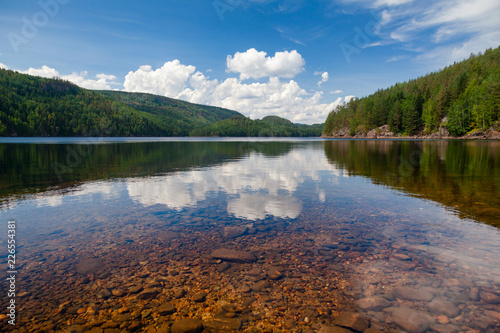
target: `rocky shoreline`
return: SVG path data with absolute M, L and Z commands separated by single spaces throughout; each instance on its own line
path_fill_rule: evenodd
M 448 140 L 452 139 L 461 140 L 500 140 L 500 131 L 492 128 L 486 131 L 476 130 L 463 136 L 458 137 L 452 136 L 449 133 L 445 128 L 440 128 L 439 131 L 431 134 L 423 134 L 423 133 L 411 136 L 404 136 L 400 134 L 395 134 L 389 130 L 388 126 L 385 125 L 365 133 L 360 131 L 353 136 L 349 134 L 349 129 L 345 128 L 331 135 L 322 135 L 322 138 L 337 138 L 368 139 L 411 139 L 434 140 L 439 139 Z

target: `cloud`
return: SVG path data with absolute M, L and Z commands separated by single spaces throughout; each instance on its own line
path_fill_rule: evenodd
M 0 63 L 0 69 L 9 69 L 9 67 L 2 63 Z
M 408 58 L 408 56 L 402 55 L 398 55 L 400 56 L 395 56 L 391 57 L 385 61 L 388 63 L 395 62 Z
M 229 200 L 227 208 L 228 213 L 232 214 L 238 218 L 243 218 L 251 220 L 263 219 L 268 215 L 284 218 L 296 218 L 300 213 L 302 209 L 302 206 L 299 200 L 293 197 L 288 196 L 284 197 L 267 196 L 260 194 L 250 194 L 242 193 L 239 198 Z
M 222 81 L 211 79 L 194 67 L 181 64 L 178 59 L 167 63 L 155 71 L 149 66 L 141 66 L 136 72 L 131 72 L 126 76 L 124 86 L 126 91 L 135 92 L 145 92 L 184 100 L 195 103 L 222 107 L 234 110 L 254 119 L 264 117 L 268 115 L 276 115 L 288 119 L 293 122 L 308 123 L 323 123 L 329 112 L 337 106 L 341 101 L 340 97 L 332 103 L 322 103 L 323 92 L 319 91 L 311 94 L 302 89 L 297 82 L 293 80 L 283 81 L 277 76 L 270 77 L 266 82 L 260 82 L 246 83 L 237 78 L 228 78 Z M 323 73 L 322 79 L 326 79 L 327 75 Z
M 59 77 L 62 79 L 67 80 L 83 88 L 97 90 L 102 90 L 111 89 L 111 84 L 117 84 L 114 82 L 108 82 L 115 80 L 117 77 L 113 75 L 99 74 L 96 75 L 97 80 L 89 79 L 85 77 L 89 74 L 85 71 L 78 73 L 74 72 L 69 75 L 65 75 L 61 76 L 59 72 L 55 69 L 44 65 L 40 68 L 36 69 L 31 67 L 27 70 L 20 72 L 25 74 L 47 78 Z
M 381 7 L 398 6 L 409 3 L 413 2 L 415 0 L 376 0 L 373 5 L 376 7 Z
M 131 71 L 125 76 L 123 85 L 124 91 L 149 93 L 183 100 L 194 103 L 222 107 L 237 111 L 253 119 L 262 118 L 269 115 L 275 115 L 288 119 L 293 122 L 306 124 L 323 123 L 328 115 L 343 100 L 341 96 L 335 100 L 328 103 L 323 101 L 323 91 L 308 92 L 293 80 L 282 79 L 293 75 L 303 70 L 304 60 L 296 51 L 276 53 L 274 57 L 267 57 L 265 52 L 260 52 L 252 49 L 244 53 L 236 53 L 235 58 L 228 56 L 228 72 L 240 73 L 239 78 L 232 77 L 222 80 L 212 79 L 203 73 L 196 70 L 195 66 L 182 64 L 179 60 L 170 61 L 156 69 L 149 65 L 140 66 L 137 70 Z M 44 66 L 38 69 L 30 68 L 23 73 L 51 78 L 60 77 L 88 89 L 110 90 L 112 86 L 116 85 L 117 76 L 100 73 L 96 75 L 94 79 L 89 79 L 87 71 L 61 76 L 56 69 Z M 259 78 L 263 75 L 270 75 L 266 81 L 249 83 L 242 81 L 251 75 Z M 321 72 L 321 83 L 327 82 L 329 78 L 328 72 Z M 251 74 L 251 68 L 257 69 Z
M 265 52 L 252 48 L 243 53 L 237 52 L 234 56 L 228 55 L 227 58 L 227 72 L 240 73 L 240 80 L 244 80 L 252 78 L 256 79 L 275 76 L 285 78 L 292 78 L 296 75 L 304 71 L 305 62 L 301 55 L 295 50 L 292 51 L 276 52 L 274 57 L 268 57 L 266 52 Z
M 329 76 L 328 72 L 323 72 L 321 75 L 322 79 L 317 83 L 318 86 L 322 86 L 321 85 L 329 80 Z
M 370 46 L 393 44 L 403 49 L 415 49 L 416 44 L 420 46 L 415 59 L 425 60 L 425 65 L 434 70 L 440 66 L 462 60 L 472 53 L 483 51 L 487 48 L 496 47 L 500 44 L 500 2 L 496 0 L 428 0 L 417 1 L 405 0 L 373 0 L 369 1 L 357 0 L 338 0 L 346 5 L 353 4 L 361 6 L 366 10 L 374 11 L 382 28 L 376 33 L 382 40 L 369 45 Z M 440 59 L 437 54 L 445 57 Z M 447 64 L 440 60 L 445 59 Z
M 350 96 L 345 96 L 344 98 L 344 102 L 347 103 L 348 103 L 354 98 L 356 97 L 352 95 L 348 95 Z
M 151 66 L 147 65 L 142 66 L 135 72 L 130 71 L 125 77 L 124 86 L 126 91 L 140 92 L 157 94 L 172 97 L 176 96 L 182 92 L 186 87 L 186 83 L 195 70 L 195 66 L 186 66 L 181 64 L 179 60 L 176 60 L 167 62 L 160 68 L 153 71 Z
M 476 53 L 479 51 L 483 51 L 491 47 L 491 45 L 500 45 L 500 31 L 496 31 L 479 37 L 476 39 L 472 39 L 464 43 L 454 43 L 454 44 L 437 47 L 430 51 L 417 56 L 415 60 L 425 63 L 433 63 L 437 67 L 442 68 L 454 62 L 467 58 L 472 53 Z
M 198 202 L 205 200 L 214 195 L 222 194 L 227 196 L 227 212 L 239 218 L 248 219 L 262 219 L 269 215 L 285 218 L 296 218 L 300 213 L 303 206 L 301 200 L 295 196 L 297 192 L 305 182 L 313 182 L 322 195 L 318 199 L 325 201 L 328 196 L 324 180 L 327 174 L 334 177 L 329 184 L 338 184 L 338 180 L 342 177 L 348 177 L 348 174 L 329 162 L 324 154 L 319 154 L 313 149 L 293 150 L 276 159 L 270 159 L 259 153 L 251 153 L 243 159 L 229 162 L 210 168 L 200 169 L 171 173 L 160 176 L 132 179 L 126 182 L 129 197 L 135 201 L 147 206 L 159 205 L 165 205 L 171 209 L 179 210 L 196 206 Z M 314 169 L 309 168 L 311 164 L 315 165 Z
M 112 82 L 108 82 L 116 79 L 116 76 L 112 75 L 101 74 L 97 74 L 96 77 L 99 80 L 88 79 L 84 78 L 89 74 L 85 71 L 84 72 L 78 73 L 75 72 L 69 75 L 62 76 L 61 78 L 69 81 L 79 86 L 87 89 L 98 90 L 107 90 L 111 89 L 111 84 L 115 84 Z
M 401 11 L 397 9 L 393 11 L 393 16 L 399 16 L 399 21 L 397 27 L 391 34 L 392 38 L 402 41 L 409 41 L 420 38 L 420 32 L 432 29 L 432 38 L 436 44 L 453 37 L 462 37 L 467 34 L 473 34 L 477 37 L 496 31 L 500 30 L 500 20 L 497 19 L 500 15 L 500 2 L 493 0 L 453 1 L 445 0 L 447 1 L 427 2 L 421 3 Z
M 28 74 L 33 76 L 37 76 L 47 78 L 59 77 L 60 75 L 58 71 L 45 65 L 44 64 L 41 68 L 37 69 L 31 67 L 27 70 L 25 71 L 21 71 L 21 73 Z

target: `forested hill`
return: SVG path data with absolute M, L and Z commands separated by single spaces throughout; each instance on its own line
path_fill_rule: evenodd
M 156 115 L 163 116 L 173 119 L 188 128 L 190 124 L 195 125 L 191 129 L 197 127 L 206 126 L 219 121 L 241 114 L 238 112 L 218 107 L 195 104 L 162 96 L 143 93 L 131 93 L 120 91 L 98 91 L 99 93 L 112 99 L 118 102 L 123 103 L 135 109 Z
M 286 119 L 275 116 L 267 116 L 262 119 L 252 120 L 244 116 L 239 115 L 217 122 L 206 127 L 194 129 L 191 133 L 192 136 L 247 137 L 319 137 L 322 132 L 323 124 L 305 125 L 295 124 Z
M 237 112 L 221 108 L 198 105 L 168 98 L 146 94 L 86 90 L 64 80 L 43 78 L 22 74 L 8 70 L 0 69 L 0 136 L 186 136 L 195 128 L 209 125 L 215 122 L 241 114 Z
M 367 97 L 352 100 L 348 103 L 339 106 L 329 114 L 324 127 L 323 134 L 329 136 L 363 136 L 371 131 L 380 132 L 380 128 L 384 125 L 388 125 L 388 129 L 394 136 L 401 135 L 426 135 L 461 136 L 500 130 L 500 47 L 495 49 L 488 49 L 484 54 L 472 55 L 466 60 L 449 66 L 438 72 L 432 73 L 414 80 L 397 84 L 387 89 L 381 90 Z

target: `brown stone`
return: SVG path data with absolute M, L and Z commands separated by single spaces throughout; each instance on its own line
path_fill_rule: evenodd
M 356 303 L 362 310 L 367 311 L 379 311 L 390 306 L 392 304 L 384 298 L 380 297 L 368 297 L 358 300 Z
M 393 289 L 393 295 L 397 298 L 406 300 L 417 301 L 430 301 L 433 299 L 434 295 L 429 291 L 422 288 L 418 289 L 409 287 L 399 287 Z
M 428 308 L 433 312 L 439 314 L 443 314 L 449 317 L 453 318 L 459 315 L 460 313 L 460 309 L 452 303 L 445 301 L 441 299 L 435 298 L 433 301 L 428 304 Z
M 203 321 L 203 325 L 206 331 L 212 333 L 219 333 L 237 331 L 241 328 L 242 323 L 240 319 L 234 318 L 211 318 Z
M 102 262 L 102 260 L 95 258 L 91 259 L 84 259 L 79 262 L 76 267 L 78 273 L 84 275 L 90 274 L 94 274 L 100 271 L 104 266 Z
M 224 237 L 229 238 L 236 238 L 244 235 L 248 230 L 249 229 L 245 226 L 229 226 L 224 228 Z
M 176 308 L 170 303 L 163 303 L 163 304 L 159 306 L 157 310 L 160 315 L 168 315 L 172 314 L 176 312 Z
M 260 281 L 251 286 L 251 288 L 252 290 L 257 292 L 262 291 L 270 287 L 271 286 L 269 282 L 267 280 L 263 280 L 261 281 Z
M 423 312 L 415 310 L 409 308 L 401 307 L 403 308 L 398 308 L 393 311 L 393 319 L 396 324 L 404 330 L 410 333 L 421 333 L 426 331 L 434 323 L 434 319 L 429 315 Z
M 500 296 L 489 292 L 481 291 L 480 294 L 480 299 L 484 302 L 490 304 L 500 304 Z
M 356 330 L 361 332 L 368 328 L 369 324 L 368 322 L 361 314 L 352 312 L 343 312 L 339 314 L 339 315 L 335 320 L 334 322 L 336 325 Z
M 282 278 L 283 276 L 282 272 L 277 269 L 273 268 L 271 268 L 267 273 L 268 278 L 272 280 L 278 280 Z
M 207 293 L 205 292 L 200 292 L 194 295 L 193 294 L 192 300 L 195 302 L 204 302 L 206 299 Z
M 203 322 L 199 319 L 187 318 L 189 319 L 182 319 L 175 322 L 173 324 L 171 327 L 171 332 L 174 333 L 195 333 L 202 332 L 203 330 Z
M 211 256 L 216 259 L 220 259 L 233 262 L 240 263 L 251 263 L 256 261 L 257 259 L 251 252 L 245 251 L 240 251 L 222 248 L 212 251 Z
M 351 333 L 353 332 L 349 330 L 338 326 L 322 326 L 318 333 Z
M 153 299 L 157 294 L 158 293 L 156 289 L 147 289 L 141 292 L 141 293 L 137 295 L 137 298 L 141 300 L 146 300 Z

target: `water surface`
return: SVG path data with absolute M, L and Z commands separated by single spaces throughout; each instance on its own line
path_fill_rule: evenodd
M 159 329 L 183 318 L 201 318 L 208 328 L 218 316 L 245 331 L 256 329 L 301 331 L 342 324 L 341 318 L 360 312 L 363 324 L 383 331 L 494 332 L 500 328 L 500 195 L 500 147 L 499 142 L 327 140 L 145 140 L 100 138 L 91 140 L 61 139 L 0 143 L 0 220 L 17 220 L 19 324 L 31 331 L 42 329 L 57 331 L 66 329 L 115 328 L 134 330 Z M 220 248 L 250 253 L 256 259 L 243 262 L 237 258 L 221 258 L 212 251 Z M 161 311 L 167 302 L 177 311 Z M 0 240 L 6 249 L 6 232 Z M 201 301 L 195 297 L 207 293 Z

